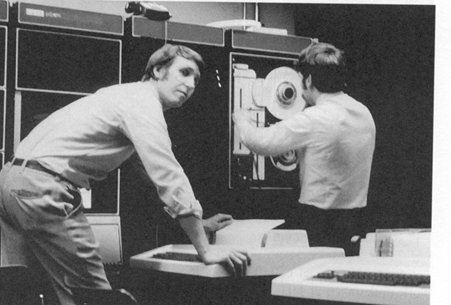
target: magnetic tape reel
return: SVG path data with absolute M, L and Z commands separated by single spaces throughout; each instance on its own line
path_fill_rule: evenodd
M 254 83 L 252 90 L 253 102 L 260 107 L 266 107 L 269 112 L 275 117 L 281 120 L 285 119 L 300 111 L 304 110 L 306 106 L 306 103 L 302 97 L 302 93 L 301 80 L 298 74 L 294 69 L 287 67 L 279 67 L 270 72 L 265 79 L 257 79 Z
M 296 150 L 291 150 L 277 156 L 271 156 L 270 158 L 273 165 L 277 168 L 283 171 L 291 171 L 295 169 L 297 165 L 298 161 L 298 156 Z

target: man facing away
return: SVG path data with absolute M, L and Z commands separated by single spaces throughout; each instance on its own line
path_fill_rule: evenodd
M 299 160 L 300 196 L 298 201 L 287 214 L 286 228 L 295 229 L 306 229 L 311 246 L 336 246 L 346 248 L 352 236 L 361 232 L 364 208 L 367 204 L 367 198 L 373 154 L 375 146 L 375 126 L 372 116 L 366 106 L 344 93 L 346 72 L 344 52 L 327 43 L 314 43 L 300 53 L 296 68 L 302 80 L 302 96 L 308 105 L 304 111 L 294 114 L 289 118 L 265 128 L 255 128 L 244 110 L 234 114 L 235 128 L 238 128 L 241 140 L 250 150 L 260 155 L 275 156 L 291 150 L 296 150 Z

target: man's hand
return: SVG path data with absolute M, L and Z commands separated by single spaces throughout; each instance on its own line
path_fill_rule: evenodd
M 194 215 L 185 215 L 177 217 L 177 219 L 180 225 L 189 237 L 202 261 L 206 264 L 213 264 L 218 263 L 222 264 L 236 276 L 241 277 L 246 275 L 248 263 L 250 266 L 250 259 L 246 251 L 237 250 L 233 250 L 229 248 L 220 246 L 213 246 L 209 245 L 201 220 Z M 222 216 L 218 217 L 222 219 Z
M 231 215 L 223 214 L 220 213 L 207 219 L 202 220 L 202 223 L 206 233 L 215 232 L 229 225 L 233 222 L 233 219 Z
M 246 122 L 251 123 L 251 119 L 249 115 L 249 111 L 239 110 L 241 111 L 234 112 L 233 116 L 233 120 L 234 122 L 237 126 L 239 128 Z
M 251 260 L 246 251 L 227 248 L 228 247 L 220 247 L 216 246 L 214 247 L 210 247 L 205 253 L 201 254 L 199 253 L 202 260 L 206 265 L 215 264 L 219 263 L 223 265 L 228 270 L 236 277 L 244 277 L 247 272 L 247 266 L 251 264 Z

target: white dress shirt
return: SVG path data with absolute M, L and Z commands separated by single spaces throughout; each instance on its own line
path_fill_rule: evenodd
M 192 214 L 202 218 L 202 209 L 195 197 L 187 176 L 173 154 L 161 103 L 156 90 L 149 82 L 126 83 L 101 89 L 94 94 L 80 99 L 55 112 L 37 126 L 21 143 L 15 153 L 17 158 L 37 161 L 47 168 L 63 176 L 83 188 L 90 189 L 90 180 L 102 180 L 112 171 L 116 169 L 136 151 L 141 159 L 150 178 L 155 185 L 160 197 L 165 204 L 167 212 L 172 216 Z
M 301 191 L 299 202 L 311 205 L 324 209 L 346 209 L 362 207 L 366 206 L 372 161 L 375 144 L 375 125 L 369 110 L 362 104 L 346 94 L 341 92 L 334 94 L 321 94 L 315 106 L 309 107 L 287 119 L 265 128 L 256 128 L 244 119 L 236 122 L 242 142 L 252 151 L 258 154 L 268 156 L 276 156 L 295 148 L 299 156 L 300 185 Z

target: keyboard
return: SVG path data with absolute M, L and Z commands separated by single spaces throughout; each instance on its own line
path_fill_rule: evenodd
M 392 286 L 396 285 L 405 286 L 413 286 L 430 285 L 430 276 L 426 275 L 399 274 L 393 273 L 367 272 L 361 272 L 343 271 L 332 270 L 324 272 L 319 273 L 313 278 L 328 280 L 335 280 L 339 282 L 353 283 L 360 284 L 383 285 L 387 285 Z
M 186 253 L 176 252 L 165 252 L 163 253 L 157 253 L 151 256 L 152 258 L 163 259 L 193 262 L 200 262 L 200 260 L 197 254 Z
M 272 280 L 271 295 L 293 298 L 315 299 L 348 303 L 395 305 L 430 305 L 430 260 L 426 258 L 365 257 L 343 257 L 339 258 L 328 258 L 315 260 L 294 269 Z

